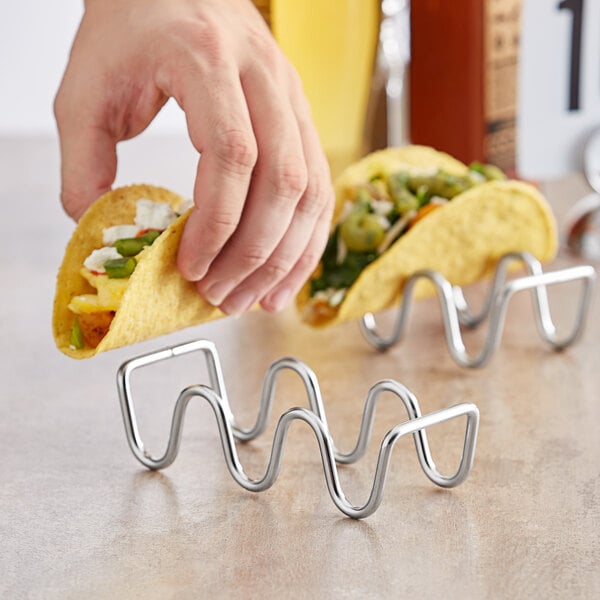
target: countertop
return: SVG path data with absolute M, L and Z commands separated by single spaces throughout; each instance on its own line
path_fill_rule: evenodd
M 54 139 L 0 139 L 0 204 L 8 218 L 1 237 L 0 344 L 0 597 L 5 598 L 508 598 L 594 598 L 600 591 L 600 310 L 597 290 L 582 339 L 561 353 L 553 352 L 537 336 L 529 293 L 518 294 L 511 301 L 500 347 L 486 367 L 469 370 L 457 366 L 447 352 L 437 299 L 421 301 L 413 309 L 406 337 L 384 354 L 366 344 L 355 322 L 318 332 L 301 325 L 292 307 L 274 316 L 257 312 L 238 319 L 225 319 L 83 361 L 70 360 L 55 349 L 50 326 L 55 275 L 73 226 L 58 203 L 58 157 Z M 127 446 L 116 387 L 116 371 L 124 361 L 145 352 L 193 339 L 211 339 L 219 351 L 233 411 L 241 424 L 250 425 L 257 412 L 264 376 L 270 364 L 282 356 L 294 356 L 309 365 L 318 376 L 332 436 L 340 448 L 349 449 L 356 439 L 364 400 L 372 383 L 389 377 L 402 383 L 416 395 L 425 414 L 462 402 L 475 402 L 482 414 L 473 470 L 464 484 L 452 489 L 439 489 L 421 472 L 411 438 L 401 439 L 395 448 L 381 508 L 360 522 L 341 515 L 328 495 L 315 436 L 304 423 L 293 424 L 287 440 L 280 477 L 271 489 L 256 495 L 239 487 L 226 469 L 214 417 L 207 404 L 190 403 L 180 453 L 172 467 L 152 473 L 137 462 Z M 197 355 L 140 371 L 135 386 L 141 433 L 150 451 L 160 455 L 166 442 L 172 406 L 185 385 L 208 382 Z M 169 185 L 188 196 L 194 159 L 177 155 L 177 145 L 150 139 L 138 145 L 119 175 L 128 182 L 151 173 L 150 183 Z M 364 503 L 371 485 L 377 449 L 386 431 L 408 418 L 398 402 L 386 396 L 380 404 L 367 457 L 356 465 L 340 468 L 341 485 L 352 502 Z M 308 405 L 299 379 L 287 375 L 280 380 L 267 433 L 239 449 L 241 463 L 253 478 L 264 473 L 277 417 L 290 407 Z M 429 433 L 433 457 L 441 471 L 452 471 L 461 456 L 464 422 L 434 426 Z M 544 185 L 560 224 L 569 205 L 589 191 L 579 175 Z M 580 287 L 568 284 L 550 295 L 553 318 L 568 327 Z M 563 252 L 546 271 L 582 263 Z M 476 349 L 486 331 L 466 334 L 467 347 Z M 488 287 L 479 284 L 466 292 L 476 302 Z

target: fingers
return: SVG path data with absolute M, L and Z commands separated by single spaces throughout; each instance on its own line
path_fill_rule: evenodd
M 308 178 L 301 137 L 292 108 L 284 90 L 277 86 L 271 75 L 260 67 L 246 73 L 242 81 L 244 91 L 257 141 L 258 159 L 253 175 L 241 222 L 198 286 L 199 292 L 213 304 L 220 305 L 234 292 L 237 297 L 238 313 L 254 304 L 267 290 L 256 287 L 241 294 L 237 287 L 247 276 L 265 264 L 287 231 L 297 209 L 297 205 L 306 188 Z M 311 209 L 306 202 L 303 215 L 308 218 L 300 219 L 296 225 L 295 241 L 300 249 L 305 246 L 314 226 L 316 215 L 309 215 Z M 298 257 L 292 254 L 271 267 L 282 272 L 282 276 L 290 270 Z M 223 306 L 232 306 L 231 301 Z
M 241 217 L 258 153 L 248 110 L 237 72 L 228 68 L 214 73 L 198 72 L 183 83 L 179 101 L 186 114 L 190 136 L 195 147 L 201 153 L 195 185 L 194 198 L 196 208 L 189 217 L 181 240 L 178 255 L 178 265 L 184 277 L 195 282 L 205 275 L 214 259 L 237 227 Z M 203 84 L 207 81 L 211 81 L 211 86 Z M 214 94 L 214 90 L 218 90 L 218 98 Z
M 315 230 L 307 244 L 302 227 L 296 225 L 297 219 L 293 223 L 288 232 L 273 254 L 264 266 L 252 274 L 240 285 L 235 294 L 225 300 L 221 308 L 228 314 L 238 314 L 247 308 L 242 305 L 242 311 L 237 300 L 246 296 L 259 297 L 261 306 L 268 311 L 274 312 L 282 309 L 294 298 L 316 267 L 321 257 L 329 232 L 330 211 L 324 211 L 317 223 Z M 256 291 L 265 288 L 270 290 L 266 296 L 261 299 Z M 293 259 L 298 255 L 298 247 L 302 248 L 299 257 L 294 264 Z
M 62 200 L 67 212 L 75 218 L 114 183 L 117 164 L 116 143 L 143 131 L 169 96 L 174 96 L 185 112 L 190 138 L 200 154 L 194 192 L 195 210 L 190 214 L 181 239 L 177 260 L 180 271 L 188 279 L 196 282 L 200 294 L 229 313 L 241 313 L 257 302 L 274 311 L 287 302 L 314 268 L 326 242 L 333 201 L 329 172 L 298 79 L 250 3 L 239 1 L 240 14 L 216 2 L 197 3 L 195 10 L 183 2 L 159 3 L 156 15 L 141 2 L 131 6 L 133 11 L 117 15 L 103 3 L 94 4 L 96 11 L 86 11 L 88 28 L 81 27 L 55 106 L 62 156 Z M 102 47 L 107 36 L 118 24 L 120 43 Z
M 266 310 L 276 311 L 284 307 L 298 291 L 317 265 L 327 240 L 333 206 L 333 194 L 328 166 L 320 146 L 318 136 L 310 118 L 308 106 L 298 87 L 291 87 L 290 105 L 293 111 L 293 122 L 297 124 L 307 175 L 306 186 L 298 203 L 294 208 L 290 224 L 272 253 L 262 249 L 262 264 L 256 265 L 249 276 L 237 285 L 230 288 L 230 293 L 221 298 L 220 307 L 229 314 L 239 314 L 247 310 L 258 300 Z M 252 193 L 259 187 L 257 182 L 257 187 L 252 189 L 250 201 L 262 200 L 259 215 L 268 222 L 271 205 L 264 200 L 270 197 Z M 233 261 L 235 250 L 242 252 L 243 246 L 236 246 L 235 239 L 242 240 L 234 235 L 223 254 L 223 261 Z M 258 241 L 250 241 L 249 248 L 255 248 Z M 214 264 L 221 269 L 220 256 Z
M 270 290 L 262 299 L 261 306 L 265 309 L 271 311 L 281 310 L 297 293 L 313 272 L 321 257 L 328 239 L 334 206 L 334 196 L 328 164 L 321 148 L 318 136 L 311 119 L 307 103 L 303 95 L 295 94 L 294 105 L 303 139 L 305 153 L 308 158 L 309 183 L 299 206 L 295 221 L 302 218 L 305 203 L 321 209 L 317 217 L 313 233 L 292 269 L 283 278 L 266 283 Z M 257 278 L 269 277 L 269 264 L 252 276 Z M 279 254 L 285 248 L 278 248 L 271 258 L 271 262 L 279 260 Z M 260 281 L 259 285 L 266 285 Z
M 291 86 L 282 85 L 275 68 L 269 70 L 262 61 L 246 69 L 241 79 L 233 67 L 221 67 L 215 72 L 204 64 L 197 66 L 199 73 L 189 81 L 211 81 L 211 86 L 183 83 L 180 102 L 186 112 L 192 142 L 201 153 L 195 189 L 196 210 L 190 215 L 180 245 L 177 264 L 185 277 L 197 282 L 198 291 L 210 302 L 231 314 L 240 314 L 269 295 L 264 304 L 270 310 L 281 308 L 291 297 L 315 267 L 326 241 L 333 202 L 329 171 L 305 100 L 296 79 Z M 217 89 L 220 102 L 209 96 Z
M 116 143 L 112 135 L 106 130 L 95 124 L 93 114 L 88 111 L 76 110 L 71 107 L 72 100 L 79 100 L 76 96 L 69 95 L 68 100 L 60 90 L 55 101 L 55 114 L 59 133 L 61 157 L 61 201 L 66 212 L 77 221 L 89 206 L 100 196 L 110 189 L 116 175 L 117 162 Z

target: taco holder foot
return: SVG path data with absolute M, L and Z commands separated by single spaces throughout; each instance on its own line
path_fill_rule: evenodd
M 532 292 L 533 305 L 538 333 L 543 340 L 555 350 L 559 351 L 574 343 L 580 336 L 583 330 L 591 302 L 596 273 L 592 266 L 584 265 L 544 273 L 540 262 L 529 253 L 509 253 L 501 258 L 497 265 L 491 287 L 479 313 L 473 315 L 460 287 L 454 286 L 438 272 L 428 270 L 420 271 L 408 279 L 403 287 L 403 298 L 390 334 L 386 337 L 378 333 L 375 317 L 372 313 L 365 314 L 360 321 L 361 331 L 366 340 L 378 350 L 385 351 L 398 342 L 404 333 L 416 283 L 424 278 L 433 284 L 440 304 L 447 346 L 452 357 L 459 366 L 472 368 L 485 366 L 499 346 L 503 330 L 508 304 L 513 295 L 520 291 L 528 290 Z M 547 286 L 581 280 L 583 284 L 572 331 L 559 339 L 551 316 L 547 292 Z M 461 332 L 461 325 L 473 329 L 478 327 L 486 318 L 489 322 L 485 342 L 479 353 L 469 354 L 466 349 Z M 520 261 L 527 271 L 527 275 L 506 281 L 508 266 L 515 261 Z
M 246 490 L 257 492 L 270 488 L 275 482 L 280 471 L 287 432 L 292 422 L 298 420 L 306 422 L 313 431 L 317 440 L 328 490 L 333 502 L 340 511 L 351 518 L 364 518 L 375 512 L 381 503 L 390 460 L 395 443 L 403 436 L 413 435 L 418 460 L 426 476 L 436 485 L 448 488 L 456 486 L 463 482 L 469 474 L 473 464 L 479 421 L 479 411 L 473 403 L 462 403 L 422 416 L 417 398 L 403 385 L 393 380 L 381 380 L 371 387 L 366 399 L 356 446 L 350 452 L 342 452 L 336 446 L 330 434 L 317 378 L 313 371 L 301 361 L 293 358 L 282 358 L 272 364 L 266 374 L 256 423 L 249 429 L 240 428 L 236 423 L 228 402 L 220 361 L 215 345 L 208 340 L 197 340 L 139 356 L 123 363 L 119 369 L 117 380 L 121 407 L 128 443 L 136 459 L 149 469 L 161 469 L 170 465 L 175 459 L 179 450 L 185 413 L 191 399 L 200 398 L 209 403 L 215 415 L 227 467 L 234 480 Z M 133 371 L 160 361 L 171 359 L 192 352 L 201 352 L 205 359 L 210 381 L 209 385 L 193 385 L 185 388 L 179 395 L 175 404 L 166 451 L 161 457 L 155 458 L 146 450 L 138 429 L 130 378 Z M 400 399 L 407 411 L 409 420 L 399 424 L 388 431 L 381 443 L 372 486 L 368 499 L 362 506 L 355 506 L 346 498 L 338 476 L 338 464 L 353 464 L 363 457 L 369 445 L 377 403 L 382 392 L 390 392 Z M 294 371 L 303 381 L 310 408 L 293 407 L 282 414 L 276 426 L 270 455 L 264 476 L 256 481 L 247 476 L 238 458 L 236 443 L 253 440 L 266 430 L 278 376 L 284 370 Z M 460 465 L 454 475 L 446 476 L 438 471 L 431 455 L 426 430 L 431 426 L 463 416 L 467 418 Z

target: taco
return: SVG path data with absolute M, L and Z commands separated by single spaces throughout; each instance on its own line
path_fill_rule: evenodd
M 82 216 L 67 246 L 57 279 L 53 313 L 53 331 L 57 348 L 72 358 L 87 358 L 107 350 L 131 344 L 224 316 L 222 312 L 208 303 L 199 296 L 193 284 L 182 277 L 176 267 L 176 256 L 179 242 L 191 204 L 168 190 L 147 185 L 134 185 L 113 190 L 100 197 Z
M 468 166 L 446 154 L 427 147 L 413 145 L 374 152 L 346 169 L 335 182 L 336 202 L 332 231 L 319 267 L 297 297 L 297 306 L 304 321 L 315 327 L 359 318 L 368 312 L 378 312 L 401 302 L 403 283 L 416 272 L 426 269 L 437 271 L 455 285 L 464 286 L 491 275 L 499 258 L 508 252 L 527 251 L 543 262 L 553 258 L 557 250 L 556 224 L 549 206 L 537 189 L 526 183 L 508 179 L 497 167 L 476 163 Z M 415 287 L 415 298 L 421 298 L 435 293 L 432 284 L 422 280 Z

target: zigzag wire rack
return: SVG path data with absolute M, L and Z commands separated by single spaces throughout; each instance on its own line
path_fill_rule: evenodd
M 403 288 L 403 298 L 390 334 L 386 337 L 378 332 L 375 316 L 371 313 L 365 313 L 360 322 L 361 331 L 366 340 L 378 350 L 384 351 L 399 342 L 406 328 L 416 283 L 420 280 L 429 280 L 433 285 L 440 303 L 446 342 L 450 353 L 455 362 L 462 367 L 474 368 L 486 365 L 500 345 L 509 300 L 519 291 L 531 290 L 537 329 L 541 339 L 558 352 L 575 342 L 582 333 L 590 306 L 596 275 L 595 269 L 589 265 L 582 265 L 544 273 L 540 262 L 528 252 L 506 254 L 498 262 L 490 289 L 479 313 L 473 314 L 461 288 L 453 285 L 437 271 L 425 270 L 416 273 L 407 280 Z M 547 290 L 547 286 L 581 280 L 583 287 L 579 300 L 572 330 L 566 335 L 559 337 L 550 312 Z M 471 329 L 478 327 L 486 318 L 490 321 L 483 346 L 479 353 L 471 354 L 467 351 L 461 332 L 461 325 Z M 506 282 L 508 266 L 515 261 L 520 261 L 529 274 Z
M 285 357 L 274 362 L 266 373 L 257 417 L 254 425 L 248 429 L 239 428 L 229 406 L 221 365 L 216 346 L 208 340 L 196 340 L 149 353 L 132 359 L 122 364 L 118 371 L 117 380 L 120 402 L 128 444 L 137 460 L 150 470 L 162 469 L 172 464 L 178 454 L 186 409 L 191 400 L 197 398 L 208 402 L 215 415 L 227 468 L 235 481 L 246 490 L 258 492 L 268 489 L 275 483 L 281 468 L 286 437 L 291 423 L 296 420 L 305 421 L 313 431 L 317 440 L 328 491 L 336 507 L 347 516 L 356 519 L 367 517 L 376 511 L 382 500 L 388 469 L 394 446 L 400 438 L 412 433 L 419 463 L 426 476 L 436 485 L 446 488 L 457 486 L 467 478 L 473 465 L 479 422 L 479 411 L 473 403 L 461 403 L 423 416 L 417 399 L 404 385 L 392 380 L 381 380 L 371 387 L 367 395 L 356 445 L 350 452 L 342 452 L 337 448 L 330 434 L 317 377 L 307 365 L 297 359 Z M 174 406 L 169 437 L 165 453 L 157 459 L 146 450 L 138 428 L 130 381 L 132 372 L 139 368 L 187 354 L 200 351 L 204 356 L 209 377 L 210 385 L 192 385 L 181 391 Z M 361 506 L 355 506 L 346 497 L 340 483 L 337 464 L 353 464 L 363 457 L 369 445 L 378 401 L 382 392 L 391 392 L 401 400 L 408 414 L 409 420 L 395 426 L 387 432 L 381 443 L 370 493 L 366 502 Z M 236 441 L 245 442 L 255 439 L 265 431 L 270 415 L 279 374 L 285 370 L 295 372 L 303 382 L 310 408 L 296 407 L 289 409 L 280 416 L 275 431 L 270 455 L 264 476 L 254 480 L 247 476 L 240 462 L 236 448 Z M 448 477 L 438 471 L 431 455 L 426 431 L 429 427 L 463 416 L 467 418 L 461 459 L 457 471 Z

